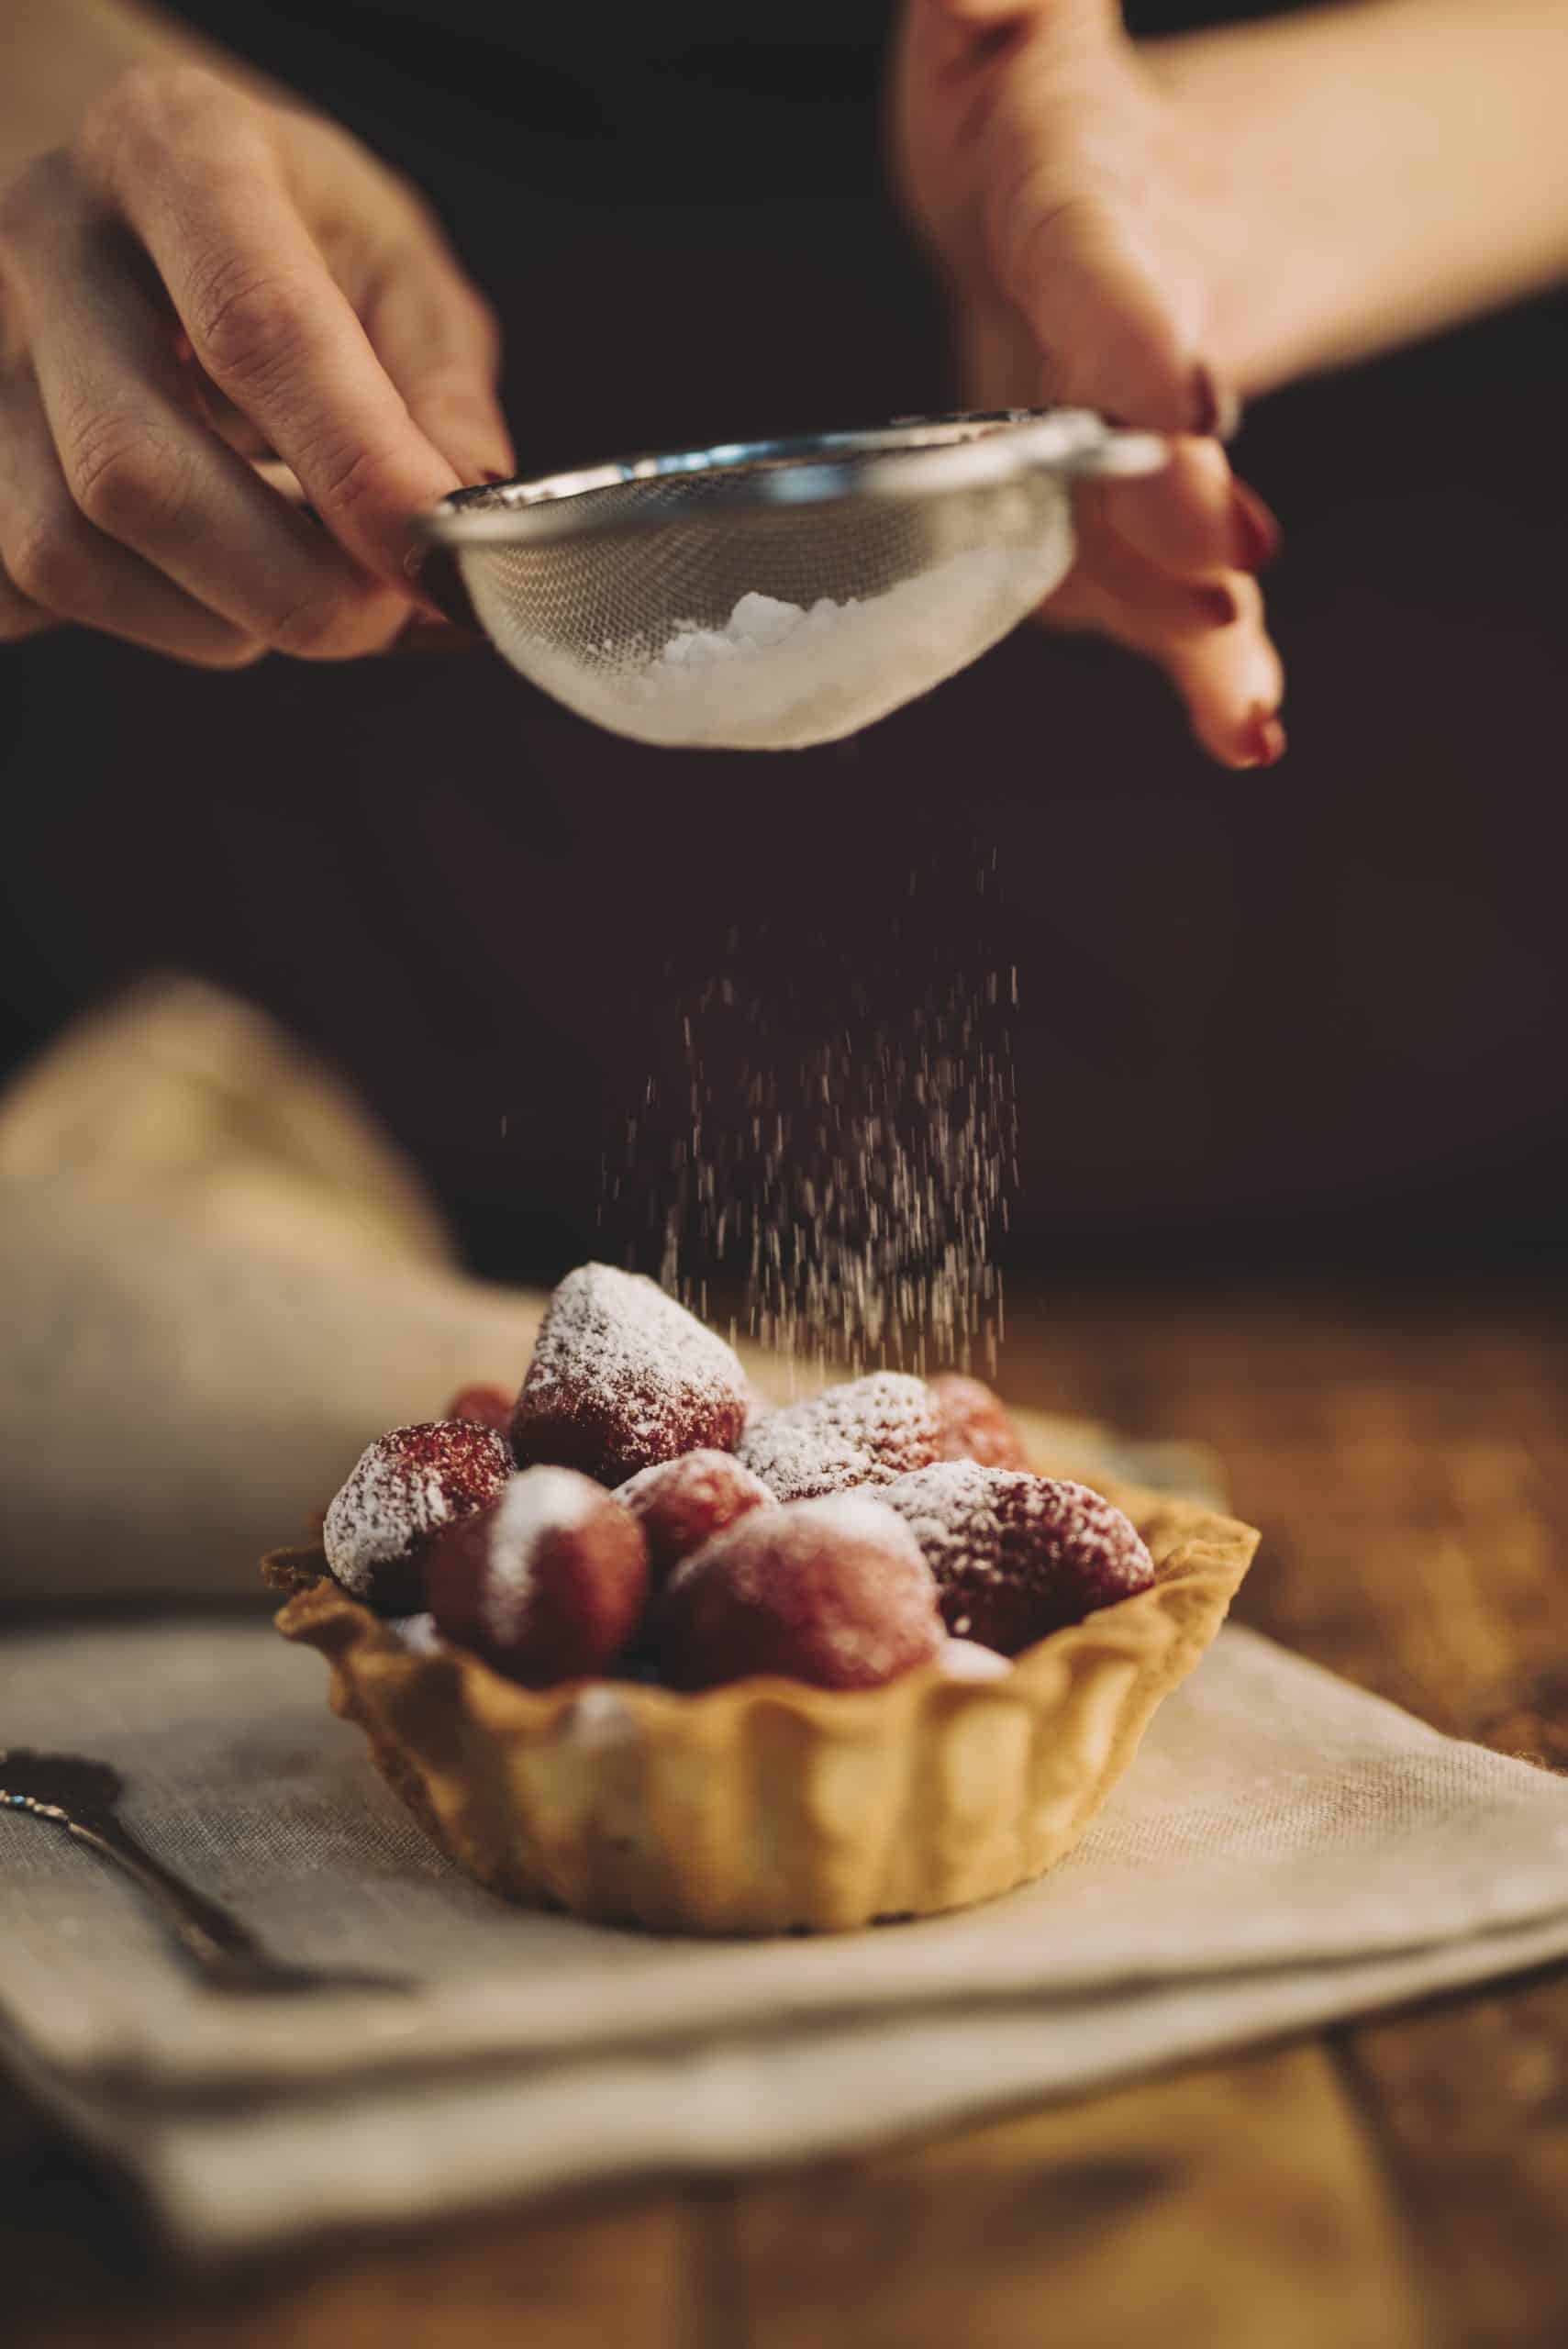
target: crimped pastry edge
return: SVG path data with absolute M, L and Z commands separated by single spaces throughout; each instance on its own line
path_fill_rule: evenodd
M 1097 1486 L 1136 1522 L 1155 1560 L 1156 1585 L 1025 1650 L 1004 1680 L 958 1682 L 932 1664 L 877 1689 L 834 1693 L 781 1677 L 760 1677 L 691 1695 L 634 1682 L 596 1680 L 528 1691 L 456 1647 L 418 1653 L 331 1580 L 319 1548 L 273 1552 L 262 1564 L 267 1580 L 294 1593 L 275 1619 L 282 1634 L 327 1656 L 333 1709 L 366 1732 L 379 1771 L 438 1846 L 470 1875 L 504 1896 L 554 1904 L 584 1918 L 682 1934 L 750 1934 L 840 1930 L 971 1905 L 1036 1877 L 1067 1854 L 1129 1763 L 1158 1702 L 1190 1671 L 1218 1631 L 1257 1548 L 1256 1530 L 1195 1503 L 1106 1482 Z

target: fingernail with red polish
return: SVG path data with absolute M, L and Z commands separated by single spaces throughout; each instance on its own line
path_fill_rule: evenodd
M 1241 765 L 1249 768 L 1270 767 L 1284 757 L 1287 745 L 1285 731 L 1276 713 L 1266 711 L 1260 707 L 1253 711 L 1243 732 Z
M 1222 629 L 1232 626 L 1240 617 L 1240 608 L 1232 591 L 1225 585 L 1198 585 L 1190 590 L 1194 608 L 1212 628 Z
M 1241 412 L 1240 403 L 1235 394 L 1219 384 L 1212 370 L 1205 363 L 1195 368 L 1192 379 L 1193 429 L 1196 434 L 1226 441 L 1233 438 L 1240 426 Z
M 1232 532 L 1237 566 L 1253 573 L 1263 570 L 1276 558 L 1283 543 L 1283 531 L 1279 521 L 1263 500 L 1246 484 L 1237 480 L 1232 486 Z

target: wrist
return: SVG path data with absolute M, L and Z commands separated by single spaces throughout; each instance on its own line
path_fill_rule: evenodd
M 1485 11 L 1469 0 L 1362 0 L 1144 46 L 1139 53 L 1165 106 L 1205 222 L 1216 362 L 1246 394 L 1374 353 L 1541 289 L 1568 274 L 1568 145 L 1562 137 L 1562 109 L 1568 88 L 1568 16 L 1560 0 L 1500 0 Z
M 1208 317 L 1206 347 L 1211 366 L 1245 399 L 1258 396 L 1319 363 L 1344 263 L 1332 237 L 1321 233 L 1322 192 L 1297 187 L 1288 147 L 1296 106 L 1284 98 L 1280 69 L 1250 28 L 1183 36 L 1139 44 L 1139 59 L 1162 107 L 1190 195 L 1206 268 Z

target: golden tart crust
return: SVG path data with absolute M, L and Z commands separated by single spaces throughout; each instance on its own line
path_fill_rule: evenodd
M 998 1680 L 956 1680 L 933 1664 L 873 1691 L 830 1692 L 783 1678 L 756 1678 L 691 1695 L 634 1682 L 597 1681 L 528 1691 L 455 1647 L 412 1650 L 396 1630 L 350 1598 L 328 1575 L 319 1548 L 275 1552 L 263 1564 L 269 1581 L 294 1593 L 275 1619 L 285 1638 L 319 1648 L 330 1664 L 332 1709 L 364 1730 L 382 1775 L 435 1842 L 466 1872 L 502 1895 L 556 1905 L 584 1918 L 696 1935 L 841 1930 L 968 1906 L 1037 1877 L 1071 1850 L 1129 1763 L 1160 1699 L 1190 1671 L 1218 1631 L 1257 1547 L 1255 1530 L 1201 1506 L 1128 1486 L 1099 1486 L 1135 1520 L 1155 1561 L 1155 1586 L 1039 1642 Z

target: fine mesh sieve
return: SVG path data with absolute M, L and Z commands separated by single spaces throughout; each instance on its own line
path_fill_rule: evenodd
M 658 744 L 760 749 L 800 748 L 851 733 L 940 682 L 1001 639 L 1062 580 L 1073 559 L 1071 482 L 1084 475 L 1129 477 L 1160 470 L 1169 451 L 1158 436 L 1113 430 L 1087 412 L 1062 410 L 906 419 L 885 428 L 646 456 L 566 473 L 461 491 L 420 519 L 426 553 L 454 563 L 473 612 L 497 649 L 525 675 L 581 715 L 621 734 Z

